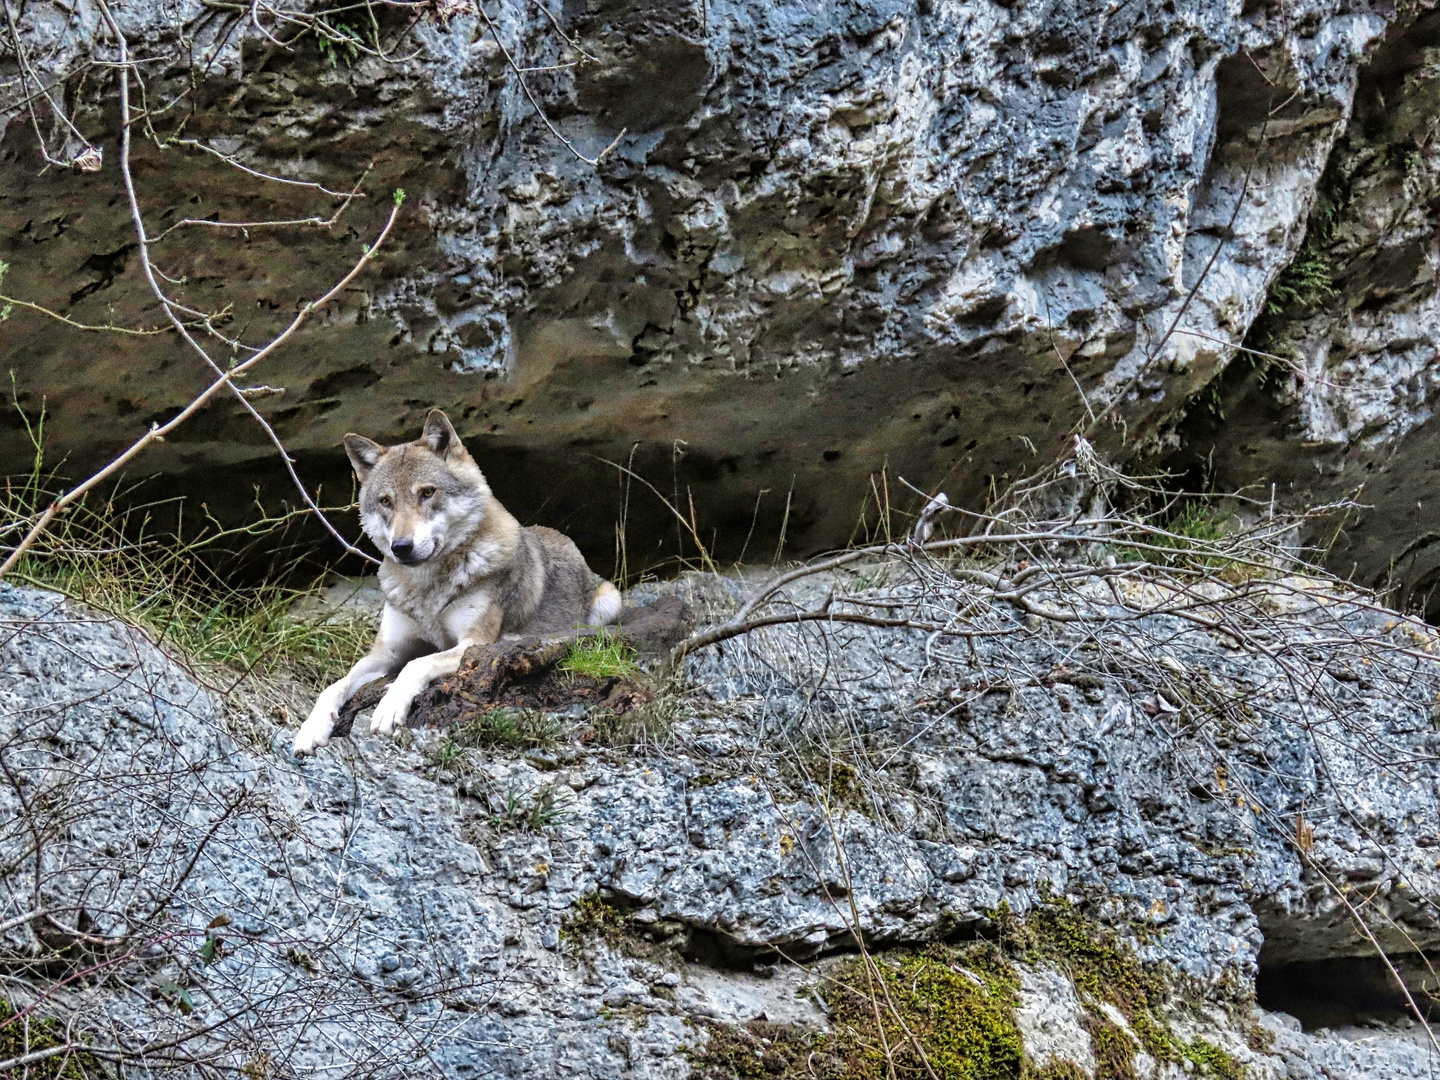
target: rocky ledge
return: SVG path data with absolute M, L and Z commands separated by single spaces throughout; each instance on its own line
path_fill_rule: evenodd
M 605 1077 L 878 1075 L 874 1031 L 854 987 L 871 976 L 892 990 L 894 1057 L 919 1069 L 904 1031 L 968 1032 L 930 1051 L 943 1076 L 1380 1078 L 1426 1075 L 1433 1049 L 1376 949 L 1380 945 L 1423 1010 L 1437 922 L 1436 633 L 1326 584 L 1283 577 L 1226 602 L 1264 621 L 1266 635 L 1164 615 L 1106 626 L 1007 616 L 971 637 L 847 623 L 771 627 L 700 653 L 644 707 L 619 717 L 522 712 L 437 732 L 338 740 L 313 760 L 292 760 L 280 725 L 166 656 L 141 632 L 44 592 L 0 585 L 0 924 L 7 999 L 29 1017 L 29 1042 L 0 1038 L 7 1054 L 59 1046 L 70 1023 L 84 1065 L 128 1059 L 127 1075 L 160 1075 L 200 1058 L 258 1075 Z M 714 577 L 633 592 L 635 604 L 678 591 L 700 612 L 732 607 L 742 583 Z M 849 579 L 853 597 L 896 604 L 911 587 L 870 566 Z

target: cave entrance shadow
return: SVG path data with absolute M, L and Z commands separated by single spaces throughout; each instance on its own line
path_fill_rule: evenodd
M 1346 1026 L 1401 1023 L 1415 1019 L 1405 995 L 1381 957 L 1339 957 L 1283 963 L 1266 963 L 1263 950 L 1256 985 L 1256 1003 L 1266 1010 L 1286 1013 L 1298 1020 L 1306 1031 Z M 1428 1021 L 1440 1019 L 1437 980 L 1429 965 L 1440 971 L 1440 956 L 1415 953 L 1391 958 Z

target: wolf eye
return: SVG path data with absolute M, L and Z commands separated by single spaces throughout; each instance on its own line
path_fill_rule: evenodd
M 386 509 L 390 509 L 393 505 L 392 499 L 387 495 L 381 495 L 378 500 L 379 505 Z
M 422 501 L 427 500 L 435 495 L 437 489 L 433 485 L 420 488 L 417 494 Z

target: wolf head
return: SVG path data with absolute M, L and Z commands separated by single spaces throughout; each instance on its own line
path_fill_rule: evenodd
M 482 473 L 462 444 L 445 414 L 438 409 L 430 411 L 419 440 L 388 448 L 356 434 L 347 434 L 343 443 L 360 482 L 360 516 L 363 529 L 380 551 L 404 566 L 418 565 L 454 549 L 473 533 L 483 518 L 492 494 Z

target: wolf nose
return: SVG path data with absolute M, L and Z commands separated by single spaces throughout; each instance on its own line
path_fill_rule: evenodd
M 393 554 L 398 561 L 405 562 L 409 562 L 414 552 L 414 542 L 409 539 L 398 539 L 391 542 L 391 549 Z

